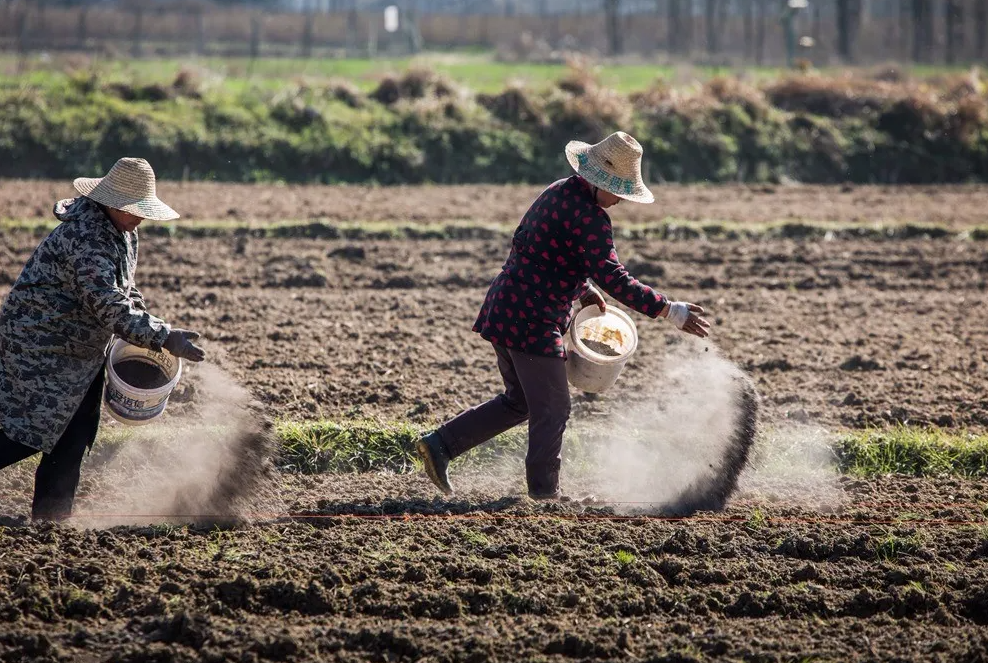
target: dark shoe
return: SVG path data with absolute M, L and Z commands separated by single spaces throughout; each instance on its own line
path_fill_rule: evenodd
M 416 445 L 417 451 L 423 463 L 426 473 L 435 486 L 446 495 L 454 493 L 448 478 L 448 466 L 451 460 L 443 442 L 437 433 L 433 432 L 421 438 Z

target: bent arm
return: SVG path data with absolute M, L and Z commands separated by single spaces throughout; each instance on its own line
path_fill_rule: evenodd
M 606 214 L 601 211 L 580 229 L 583 236 L 585 266 L 594 282 L 615 299 L 633 309 L 652 318 L 658 317 L 668 303 L 667 298 L 634 278 L 621 262 L 614 247 L 612 228 Z
M 84 305 L 91 314 L 117 336 L 134 345 L 161 352 L 161 348 L 171 330 L 163 321 L 138 308 L 136 304 L 115 282 L 116 266 L 114 260 L 103 252 L 91 251 L 74 256 L 72 263 L 80 296 Z M 143 298 L 137 290 L 137 295 L 143 304 Z

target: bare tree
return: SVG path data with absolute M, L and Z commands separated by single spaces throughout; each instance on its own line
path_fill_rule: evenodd
M 855 58 L 855 45 L 860 27 L 861 15 L 861 7 L 860 0 L 837 0 L 836 9 L 836 16 L 838 36 L 838 55 L 846 62 L 853 62 Z
M 745 59 L 749 59 L 752 57 L 754 48 L 754 0 L 740 0 L 742 1 L 744 53 Z
M 958 52 L 964 47 L 963 16 L 963 7 L 959 0 L 945 0 L 946 53 L 945 54 L 947 64 L 955 64 Z
M 933 23 L 932 0 L 913 0 L 912 9 L 913 37 L 913 61 L 918 62 L 931 62 L 933 53 Z
M 619 10 L 620 8 L 620 0 L 604 0 L 604 7 L 606 19 L 609 47 L 610 53 L 615 55 L 622 53 L 622 47 Z
M 705 9 L 706 45 L 708 54 L 714 55 L 719 52 L 719 31 L 717 23 L 717 10 L 720 3 L 719 0 L 706 0 Z
M 988 54 L 988 4 L 983 0 L 975 0 L 975 27 L 977 56 L 979 60 L 985 59 Z
M 767 0 L 756 0 L 757 13 L 755 51 L 755 61 L 757 65 L 761 65 L 764 60 L 764 56 L 768 15 L 769 13 L 767 5 Z
M 668 18 L 667 27 L 668 35 L 667 42 L 670 53 L 675 54 L 682 52 L 682 37 L 681 4 L 682 0 L 668 0 Z

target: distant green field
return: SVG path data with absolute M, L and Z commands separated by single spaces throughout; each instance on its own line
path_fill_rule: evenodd
M 149 83 L 171 81 L 180 69 L 190 67 L 206 70 L 221 78 L 232 90 L 250 86 L 272 89 L 281 88 L 288 81 L 305 78 L 318 79 L 343 78 L 351 81 L 364 91 L 372 89 L 383 75 L 401 73 L 413 67 L 425 67 L 438 72 L 477 92 L 501 92 L 509 83 L 520 82 L 536 87 L 545 87 L 560 79 L 569 70 L 565 64 L 511 63 L 494 61 L 489 54 L 438 53 L 403 59 L 340 59 L 262 58 L 255 61 L 245 58 L 190 58 L 93 60 L 91 65 L 105 75 Z M 673 84 L 686 84 L 718 75 L 742 73 L 753 78 L 769 78 L 784 73 L 779 67 L 746 67 L 742 70 L 724 67 L 645 64 L 602 64 L 597 69 L 601 83 L 621 93 L 645 89 L 659 78 Z M 18 65 L 13 55 L 0 55 L 0 72 L 6 81 L 27 84 L 45 82 L 64 71 L 66 61 L 59 58 L 47 61 L 37 56 L 27 59 L 27 72 L 15 77 Z M 924 66 L 905 68 L 910 74 L 921 77 L 963 71 L 961 67 L 953 68 Z

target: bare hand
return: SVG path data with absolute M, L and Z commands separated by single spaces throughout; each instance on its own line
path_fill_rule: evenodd
M 586 307 L 594 305 L 598 306 L 601 313 L 606 313 L 606 303 L 598 291 L 592 289 L 584 297 L 580 299 L 580 302 L 583 307 Z
M 709 334 L 710 323 L 699 315 L 705 311 L 701 306 L 687 302 L 673 302 L 666 305 L 660 315 L 668 318 L 671 311 L 673 314 L 673 321 L 679 329 L 696 336 L 700 338 L 706 338 Z M 674 306 L 676 310 L 673 311 Z

